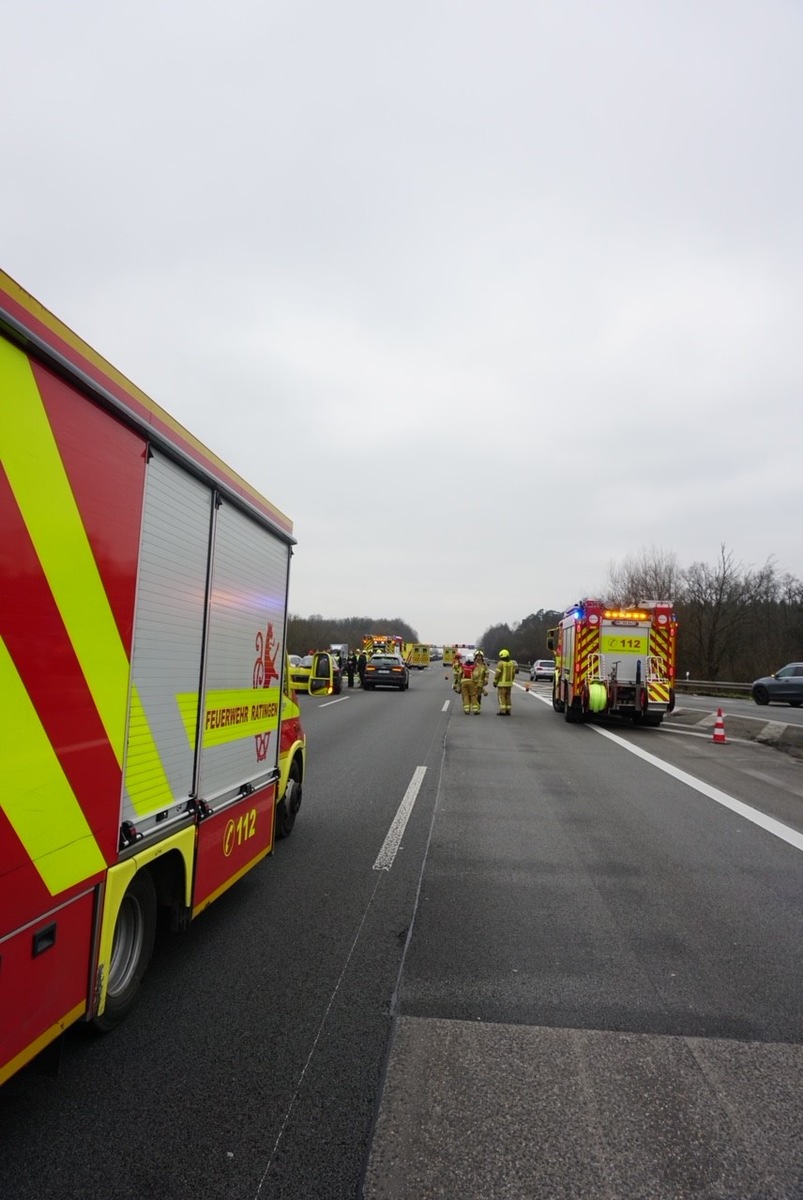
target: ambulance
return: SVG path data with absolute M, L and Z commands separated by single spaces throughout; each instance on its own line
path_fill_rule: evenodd
M 424 670 L 430 665 L 430 646 L 427 644 L 411 643 L 404 643 L 403 650 L 403 657 L 405 662 L 410 669 Z

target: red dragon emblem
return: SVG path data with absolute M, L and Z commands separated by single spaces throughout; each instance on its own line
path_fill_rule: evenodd
M 274 637 L 273 623 L 268 623 L 266 632 L 258 631 L 255 640 L 255 647 L 257 654 L 253 672 L 253 688 L 269 688 L 274 679 L 279 680 L 279 673 L 275 665 L 279 644 Z M 267 758 L 270 736 L 270 732 L 255 735 L 256 754 L 258 763 L 263 761 Z

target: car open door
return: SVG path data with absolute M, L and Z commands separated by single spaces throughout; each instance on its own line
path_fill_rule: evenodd
M 318 652 L 313 655 L 313 659 L 309 682 L 309 695 L 332 695 L 335 689 L 335 667 L 334 656 L 328 652 Z

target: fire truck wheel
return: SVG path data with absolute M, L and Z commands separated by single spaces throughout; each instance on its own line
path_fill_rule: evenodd
M 112 1030 L 123 1020 L 135 1003 L 140 984 L 152 956 L 157 920 L 157 903 L 156 892 L 150 872 L 146 869 L 138 872 L 131 881 L 122 900 L 114 932 L 106 1001 L 104 1012 L 93 1020 L 95 1027 L 104 1033 Z
M 564 716 L 566 723 L 576 723 L 580 718 L 580 711 L 574 702 L 570 703 L 565 700 Z
M 552 705 L 555 712 L 559 714 L 564 712 L 565 702 L 560 698 L 556 692 L 553 692 Z
M 285 793 L 277 807 L 275 830 L 277 839 L 283 839 L 289 836 L 292 831 L 297 813 L 300 807 L 302 794 L 302 787 L 299 769 L 294 761 L 291 765 Z

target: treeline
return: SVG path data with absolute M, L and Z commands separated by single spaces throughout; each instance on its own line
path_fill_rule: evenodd
M 636 604 L 647 599 L 673 600 L 679 622 L 678 645 L 678 677 L 746 683 L 791 661 L 803 661 L 803 581 L 779 570 L 771 559 L 760 568 L 744 567 L 723 544 L 714 564 L 697 562 L 683 569 L 674 554 L 649 549 L 612 566 L 599 598 L 616 605 Z M 288 621 L 288 650 L 302 655 L 338 642 L 357 647 L 368 634 L 400 635 L 405 641 L 419 641 L 417 630 L 399 617 L 328 619 L 318 615 L 305 618 L 290 614 Z M 491 659 L 504 647 L 521 664 L 548 656 L 547 630 L 555 626 L 563 613 L 541 609 L 514 624 L 491 625 L 477 641 Z M 567 605 L 584 597 L 567 597 Z
M 419 640 L 416 630 L 399 617 L 388 618 L 354 617 L 342 619 L 329 619 L 317 614 L 305 618 L 291 613 L 288 617 L 287 647 L 289 652 L 303 656 L 312 651 L 326 648 L 333 644 L 346 643 L 352 648 L 361 647 L 364 637 L 374 634 L 383 634 L 391 636 L 401 636 L 404 641 L 415 642 Z
M 513 659 L 522 664 L 531 664 L 535 659 L 552 657 L 546 645 L 548 629 L 555 627 L 563 614 L 552 610 L 540 610 L 512 626 L 504 623 L 490 627 L 476 644 L 481 646 L 487 658 L 496 659 L 501 648 L 507 649 Z
M 758 569 L 738 563 L 723 544 L 715 564 L 695 563 L 683 569 L 673 554 L 651 549 L 612 565 L 600 598 L 615 605 L 637 604 L 646 599 L 672 599 L 678 619 L 678 676 L 695 679 L 746 682 L 772 672 L 789 661 L 803 661 L 803 581 L 779 570 L 771 559 Z M 531 662 L 536 658 L 547 657 L 546 631 L 557 623 L 562 613 L 540 610 L 511 627 L 505 624 L 490 627 L 479 640 L 487 655 L 494 658 L 504 646 L 518 662 Z M 568 604 L 583 598 L 579 596 L 568 598 Z

